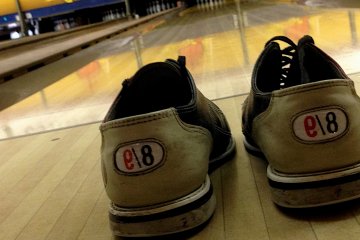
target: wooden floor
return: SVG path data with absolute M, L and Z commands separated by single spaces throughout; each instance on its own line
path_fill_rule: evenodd
M 286 35 L 295 40 L 306 33 L 314 36 L 316 43 L 339 62 L 355 81 L 356 90 L 360 93 L 360 43 L 360 10 L 339 8 L 326 10 L 294 5 L 288 0 L 274 1 L 264 4 L 226 4 L 217 7 L 199 6 L 185 10 L 175 19 L 159 19 L 111 40 L 102 43 L 42 68 L 0 85 L 0 166 L 0 240 L 80 239 L 87 240 L 95 239 L 102 240 L 113 239 L 109 226 L 107 212 L 109 201 L 104 190 L 100 167 L 100 143 L 99 122 L 104 116 L 109 106 L 120 89 L 122 80 L 132 75 L 138 68 L 147 63 L 183 55 L 187 56 L 187 65 L 194 76 L 197 85 L 204 94 L 214 100 L 226 115 L 237 143 L 237 154 L 233 159 L 211 174 L 217 201 L 216 212 L 207 226 L 189 239 L 208 240 L 236 239 L 253 240 L 360 240 L 360 200 L 327 207 L 304 210 L 287 210 L 276 207 L 271 200 L 266 174 L 266 161 L 247 154 L 243 146 L 241 128 L 241 105 L 249 91 L 252 67 L 267 40 L 275 35 Z
M 104 191 L 101 174 L 99 149 L 101 140 L 97 123 L 84 126 L 25 137 L 0 142 L 0 239 L 47 239 L 51 240 L 64 239 L 104 240 L 113 238 L 109 228 L 107 210 L 109 201 Z M 217 209 L 209 224 L 190 239 L 276 239 L 307 240 L 313 239 L 322 240 L 337 239 L 356 240 L 360 239 L 360 201 L 356 200 L 348 203 L 316 209 L 302 210 L 286 210 L 278 208 L 272 203 L 266 176 L 266 162 L 261 159 L 248 155 L 244 149 L 242 142 L 241 123 L 241 107 L 244 97 L 234 97 L 216 101 L 227 117 L 237 144 L 237 154 L 233 159 L 211 174 L 217 201 Z

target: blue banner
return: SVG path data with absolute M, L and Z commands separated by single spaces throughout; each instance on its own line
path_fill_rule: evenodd
M 32 17 L 33 18 L 46 17 L 48 16 L 59 15 L 63 13 L 71 12 L 77 10 L 102 6 L 119 3 L 126 1 L 124 0 L 81 0 L 71 3 L 67 3 L 59 5 L 31 10 L 30 11 L 26 11 L 26 13 L 31 13 Z M 15 22 L 16 20 L 15 16 L 18 15 L 15 13 L 13 14 L 6 15 L 4 16 L 0 16 L 0 24 L 3 24 Z

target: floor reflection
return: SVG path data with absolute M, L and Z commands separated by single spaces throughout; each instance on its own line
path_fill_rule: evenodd
M 276 35 L 286 35 L 295 41 L 306 34 L 313 36 L 317 45 L 337 60 L 347 73 L 352 74 L 360 72 L 358 64 L 360 60 L 358 38 L 359 40 L 360 10 L 355 8 L 348 9 L 342 8 L 320 9 L 315 7 L 293 4 L 288 1 L 280 1 L 269 4 L 259 3 L 228 2 L 211 6 L 198 6 L 185 10 L 176 18 L 155 20 L 125 36 L 121 35 L 55 63 L 11 81 L 11 88 L 6 84 L 0 85 L 0 93 L 4 96 L 9 95 L 9 105 L 3 104 L 4 108 L 0 113 L 0 139 L 94 122 L 101 121 L 113 99 L 119 91 L 123 80 L 132 76 L 137 69 L 146 64 L 183 55 L 187 57 L 187 66 L 192 73 L 199 88 L 208 98 L 215 99 L 248 93 L 250 86 L 250 79 L 253 65 L 267 40 Z M 63 76 L 48 84 L 43 84 L 56 74 Z M 24 99 L 13 104 L 19 97 Z M 38 90 L 34 90 L 35 86 L 40 86 Z

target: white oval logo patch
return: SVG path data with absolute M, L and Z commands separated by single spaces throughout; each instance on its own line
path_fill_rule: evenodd
M 162 165 L 165 155 L 164 147 L 159 141 L 152 139 L 148 139 L 124 144 L 119 147 L 115 154 L 115 165 L 116 169 L 125 174 L 138 174 L 150 171 Z
M 344 110 L 338 107 L 331 107 L 327 108 L 319 109 L 301 113 L 297 116 L 295 118 L 293 122 L 293 130 L 296 137 L 303 141 L 310 142 L 322 142 L 332 140 L 340 137 L 345 134 L 348 128 L 348 118 Z

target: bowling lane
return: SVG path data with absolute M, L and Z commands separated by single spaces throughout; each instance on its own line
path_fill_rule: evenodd
M 360 13 L 358 9 L 333 8 L 324 10 L 313 7 L 291 4 L 286 1 L 267 3 L 244 3 L 225 1 L 204 2 L 200 0 L 199 5 L 182 11 L 178 16 L 159 18 L 139 27 L 37 70 L 0 85 L 0 93 L 5 99 L 0 105 L 0 139 L 8 138 L 101 121 L 121 86 L 123 80 L 132 76 L 138 68 L 148 63 L 184 55 L 187 57 L 187 66 L 192 73 L 199 88 L 209 99 L 216 99 L 247 94 L 250 88 L 250 78 L 253 65 L 267 40 L 276 35 L 286 35 L 295 41 L 305 34 L 312 35 L 317 44 L 337 60 L 344 68 L 346 72 L 352 75 L 360 72 L 358 63 L 360 58 L 358 41 L 359 37 Z

